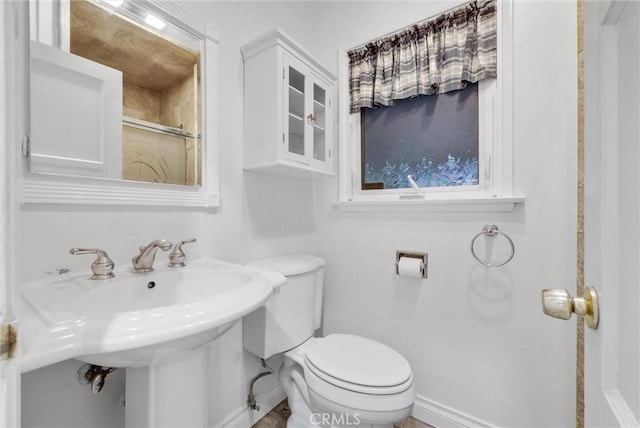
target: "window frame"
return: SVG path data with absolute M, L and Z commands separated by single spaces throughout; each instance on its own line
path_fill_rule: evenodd
M 513 211 L 516 203 L 524 202 L 524 197 L 514 195 L 513 162 L 513 0 L 498 0 L 497 24 L 498 28 L 498 78 L 479 81 L 479 184 L 475 186 L 457 186 L 424 188 L 424 199 L 401 199 L 400 195 L 417 195 L 414 189 L 361 190 L 361 163 L 360 114 L 350 114 L 349 109 L 348 52 L 351 47 L 339 51 L 338 60 L 340 85 L 339 90 L 339 199 L 334 205 L 343 210 L 374 210 L 426 208 L 431 210 L 435 206 L 449 210 Z

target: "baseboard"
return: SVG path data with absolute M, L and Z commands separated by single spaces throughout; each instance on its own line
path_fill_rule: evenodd
M 456 428 L 460 427 L 467 428 L 492 428 L 497 426 L 476 418 L 425 397 L 417 395 L 412 414 L 413 417 L 437 428 Z
M 214 426 L 214 428 L 249 428 L 279 404 L 286 396 L 284 390 L 279 382 L 274 382 L 269 388 L 256 396 L 256 400 L 260 407 L 259 411 L 252 410 L 245 406 L 240 408 L 233 414 L 220 423 Z
M 428 424 L 438 428 L 496 428 L 496 425 L 479 419 L 422 396 L 418 395 L 413 408 L 412 416 Z M 252 410 L 246 407 L 241 407 L 233 414 L 220 423 L 214 426 L 214 428 L 249 428 L 279 404 L 286 396 L 280 382 L 275 382 L 269 388 L 256 396 L 256 400 L 260 406 L 260 411 Z

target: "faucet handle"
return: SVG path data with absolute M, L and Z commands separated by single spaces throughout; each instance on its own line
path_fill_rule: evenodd
M 192 238 L 187 240 L 181 241 L 175 245 L 173 249 L 169 255 L 169 262 L 168 266 L 173 268 L 177 268 L 186 266 L 185 262 L 186 254 L 182 250 L 182 246 L 187 243 L 196 242 L 196 238 Z
M 115 276 L 113 272 L 114 266 L 114 262 L 109 257 L 105 250 L 94 248 L 90 249 L 72 248 L 68 252 L 73 255 L 92 254 L 96 254 L 96 258 L 91 265 L 91 267 L 93 274 L 91 277 L 92 280 L 113 278 Z

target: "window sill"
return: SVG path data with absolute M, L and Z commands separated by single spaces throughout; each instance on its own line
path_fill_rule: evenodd
M 345 212 L 512 212 L 515 208 L 516 204 L 523 204 L 526 198 L 522 196 L 506 197 L 497 197 L 483 196 L 481 197 L 447 198 L 434 198 L 418 200 L 363 200 L 341 201 L 333 202 L 333 206 L 339 210 Z

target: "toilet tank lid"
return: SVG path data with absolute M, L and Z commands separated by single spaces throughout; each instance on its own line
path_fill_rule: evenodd
M 258 270 L 274 271 L 280 273 L 285 276 L 291 276 L 311 272 L 325 266 L 326 262 L 322 259 L 315 256 L 304 254 L 293 254 L 282 256 L 257 260 L 247 264 L 248 267 Z

